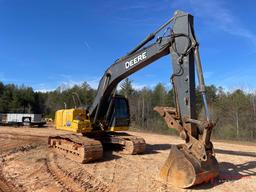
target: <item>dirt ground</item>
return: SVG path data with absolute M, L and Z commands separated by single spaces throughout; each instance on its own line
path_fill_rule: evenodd
M 86 164 L 79 164 L 54 153 L 51 149 L 47 147 L 47 136 L 66 132 L 57 131 L 50 127 L 46 128 L 20 128 L 0 127 L 0 192 L 13 191 L 35 191 L 39 192 L 58 191 L 160 191 L 244 191 L 255 191 L 256 187 L 256 147 L 255 143 L 240 143 L 214 142 L 216 156 L 220 164 L 220 177 L 212 182 L 184 190 L 165 185 L 158 176 L 161 167 L 168 155 L 171 144 L 183 143 L 180 138 L 171 136 L 136 132 L 128 132 L 144 138 L 147 142 L 147 146 L 145 154 L 139 155 L 122 155 L 117 152 L 111 151 L 105 151 L 103 159 L 98 162 Z

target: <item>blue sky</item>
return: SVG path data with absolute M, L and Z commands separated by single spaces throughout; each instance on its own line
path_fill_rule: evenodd
M 31 86 L 36 90 L 52 90 L 61 85 L 71 86 L 86 81 L 93 87 L 97 87 L 99 80 L 107 67 L 112 64 L 115 60 L 131 50 L 134 46 L 171 17 L 176 9 L 188 12 L 195 16 L 195 27 L 197 39 L 200 43 L 200 49 L 206 83 L 224 87 L 229 90 L 240 88 L 251 91 L 256 90 L 256 27 L 255 22 L 256 14 L 255 9 L 256 1 L 206 0 L 113 0 L 104 1 L 96 0 L 92 1 L 87 0 L 0 0 L 0 82 Z M 172 72 L 170 60 L 168 56 L 154 63 L 130 77 L 135 87 L 140 88 L 144 86 L 152 87 L 160 81 L 169 87 L 169 77 Z

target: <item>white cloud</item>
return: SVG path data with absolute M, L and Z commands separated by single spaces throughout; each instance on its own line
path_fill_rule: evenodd
M 214 85 L 221 86 L 225 89 L 224 90 L 232 92 L 233 90 L 240 89 L 245 91 L 249 93 L 252 92 L 256 91 L 255 78 L 255 74 L 254 76 L 253 72 L 245 71 L 241 73 L 242 72 L 237 71 L 233 71 L 233 73 L 229 72 L 230 73 L 225 73 L 218 76 L 211 81 Z
M 94 78 L 96 79 L 88 80 L 87 82 L 90 86 L 91 88 L 96 89 L 97 89 L 99 84 L 100 78 Z
M 79 80 L 75 81 L 74 80 L 62 81 L 60 84 L 61 89 L 63 90 L 71 88 L 76 85 L 82 85 L 82 83 L 87 82 L 90 86 L 91 88 L 96 89 L 98 88 L 99 79 L 97 78 L 98 79 L 86 80 L 88 81 L 83 80 Z
M 203 19 L 205 20 L 208 25 L 214 26 L 212 27 L 218 28 L 231 35 L 239 36 L 243 38 L 245 38 L 249 40 L 256 46 L 256 37 L 255 33 L 250 30 L 250 29 L 243 25 L 239 18 L 235 16 L 235 15 L 231 10 L 226 7 L 228 7 L 223 1 L 219 0 L 189 0 L 194 15 Z
M 60 88 L 61 91 L 71 88 L 76 85 L 81 85 L 85 82 L 87 82 L 90 86 L 91 88 L 96 89 L 97 89 L 100 78 L 98 77 L 90 77 L 88 76 L 85 78 L 74 76 L 70 74 L 59 74 L 55 75 L 51 75 L 49 76 L 47 81 L 42 83 L 33 84 L 31 85 L 37 93 L 38 92 L 47 92 L 57 90 L 55 89 Z
M 80 85 L 84 82 L 83 81 L 79 81 L 67 80 L 69 81 L 65 81 L 61 82 L 61 83 L 59 87 L 61 91 L 72 88 L 74 85 Z
M 54 89 L 36 89 L 33 91 L 38 92 L 45 93 L 50 92 L 56 90 Z
M 148 89 L 149 85 L 137 83 L 132 83 L 132 87 L 137 90 L 140 90 L 146 87 L 147 87 Z
M 35 84 L 31 85 L 33 88 L 35 92 L 41 92 L 45 93 L 48 92 L 53 91 L 56 89 L 48 87 L 45 83 L 37 83 L 39 84 Z
M 88 40 L 87 42 L 85 39 L 84 44 L 86 47 L 86 48 L 90 50 L 91 48 L 91 47 L 88 42 Z

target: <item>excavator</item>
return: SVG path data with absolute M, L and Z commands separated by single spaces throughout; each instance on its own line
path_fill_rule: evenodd
M 48 141 L 49 147 L 65 155 L 66 157 L 81 163 L 85 163 L 101 159 L 103 155 L 103 148 L 107 145 L 118 145 L 121 149 L 120 153 L 129 154 L 139 154 L 144 152 L 146 144 L 144 139 L 136 136 L 131 135 L 124 131 L 128 130 L 130 123 L 129 102 L 124 96 L 118 95 L 116 90 L 119 82 L 136 72 L 157 60 L 167 55 L 171 55 L 173 72 L 170 78 L 173 86 L 175 101 L 175 107 L 157 106 L 153 109 L 162 116 L 168 127 L 177 130 L 184 143 L 177 145 L 172 145 L 167 159 L 160 170 L 160 177 L 168 184 L 183 188 L 187 188 L 201 183 L 208 182 L 218 176 L 219 172 L 218 162 L 215 157 L 213 146 L 211 139 L 211 133 L 215 124 L 211 119 L 208 108 L 206 97 L 206 92 L 201 63 L 199 51 L 199 44 L 196 39 L 193 24 L 193 15 L 180 11 L 176 11 L 173 17 L 148 36 L 132 50 L 124 56 L 116 60 L 105 72 L 99 83 L 96 96 L 92 105 L 87 109 L 81 108 L 65 109 L 57 111 L 55 117 L 55 125 L 57 129 L 73 132 L 73 134 L 64 134 L 49 137 Z M 203 120 L 197 120 L 195 109 L 196 101 L 195 99 L 196 75 L 197 74 L 199 90 L 201 94 L 204 108 L 205 115 Z

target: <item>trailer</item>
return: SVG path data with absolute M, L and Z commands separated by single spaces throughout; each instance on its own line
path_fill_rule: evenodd
M 46 121 L 43 120 L 42 115 L 43 114 L 35 114 L 17 113 L 8 113 L 4 114 L 0 114 L 0 122 L 2 125 L 6 125 L 23 126 L 42 126 L 46 124 Z

